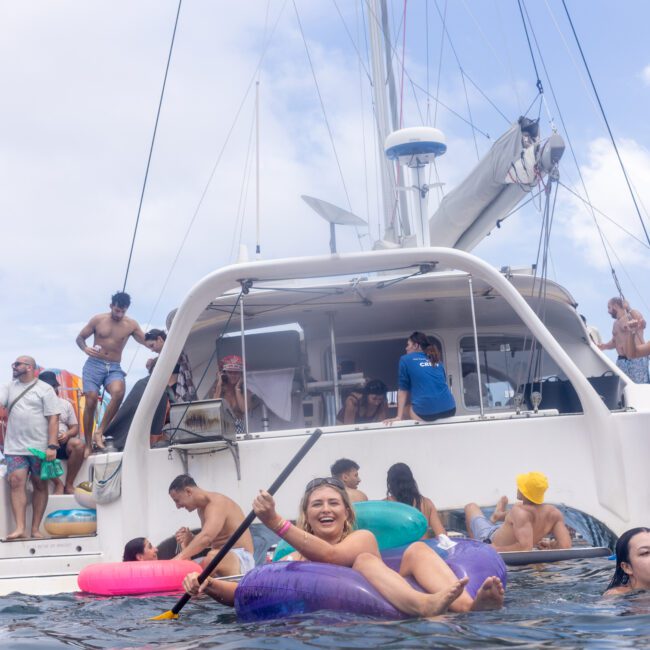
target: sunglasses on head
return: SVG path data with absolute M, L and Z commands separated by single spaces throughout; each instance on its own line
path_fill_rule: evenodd
M 335 477 L 326 477 L 324 478 L 317 478 L 312 480 L 306 485 L 305 492 L 309 492 L 321 486 L 325 485 L 329 485 L 340 489 L 345 491 L 345 486 L 343 482 L 339 479 Z

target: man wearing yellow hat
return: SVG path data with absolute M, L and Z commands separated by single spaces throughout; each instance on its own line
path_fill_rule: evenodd
M 502 496 L 491 520 L 487 518 L 476 503 L 471 503 L 465 506 L 465 513 L 467 529 L 471 537 L 487 543 L 492 543 L 496 551 L 529 551 L 536 547 L 541 548 L 570 548 L 572 544 L 570 534 L 564 522 L 563 515 L 555 506 L 543 503 L 545 493 L 548 487 L 548 479 L 543 473 L 537 472 L 516 475 L 517 497 L 523 504 L 516 504 L 506 512 L 507 498 Z M 551 534 L 554 538 L 550 543 L 543 539 Z

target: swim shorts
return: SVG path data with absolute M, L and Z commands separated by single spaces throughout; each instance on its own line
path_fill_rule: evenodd
M 650 383 L 650 379 L 648 367 L 648 356 L 633 359 L 629 359 L 625 357 L 619 356 L 615 364 L 636 383 Z
M 446 411 L 441 412 L 433 414 L 420 414 L 416 412 L 416 415 L 425 421 L 430 422 L 440 419 L 451 417 L 455 416 L 456 410 L 455 405 L 453 408 Z
M 495 523 L 483 515 L 473 517 L 470 523 L 471 532 L 474 538 L 482 542 L 491 543 L 492 538 L 496 531 L 501 527 L 503 522 L 499 522 Z
M 231 549 L 231 551 L 238 557 L 240 565 L 240 573 L 244 574 L 251 570 L 255 567 L 255 563 L 254 556 L 247 550 L 243 548 L 240 547 Z
M 30 473 L 40 479 L 41 467 L 41 460 L 35 456 L 31 455 L 6 455 L 7 473 L 9 475 L 14 472 L 21 470 L 27 470 L 28 474 Z
M 99 393 L 101 386 L 106 387 L 114 381 L 120 381 L 124 382 L 126 375 L 118 362 L 104 361 L 93 357 L 89 357 L 84 364 L 82 372 L 83 386 L 84 393 L 92 392 Z

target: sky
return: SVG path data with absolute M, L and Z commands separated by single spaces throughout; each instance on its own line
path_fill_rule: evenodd
M 254 155 L 255 80 L 260 82 L 260 240 L 264 259 L 324 253 L 328 250 L 328 226 L 300 200 L 301 193 L 316 196 L 354 212 L 369 223 L 369 232 L 339 229 L 339 251 L 368 250 L 379 235 L 375 162 L 376 138 L 370 119 L 364 20 L 368 5 L 343 0 L 249 0 L 237 3 L 214 0 L 183 1 L 126 288 L 133 298 L 129 314 L 145 327 L 164 327 L 166 316 L 202 276 L 237 259 L 243 243 L 253 255 L 256 242 Z M 178 3 L 174 1 L 1 0 L 0 7 L 0 76 L 4 90 L 0 110 L 1 219 L 0 288 L 4 300 L 0 316 L 0 366 L 9 380 L 11 362 L 20 354 L 32 354 L 41 366 L 80 372 L 85 357 L 75 344 L 75 336 L 92 315 L 107 310 L 111 295 L 123 285 Z M 449 151 L 436 164 L 447 191 L 461 180 L 505 129 L 532 104 L 531 116 L 540 115 L 544 135 L 554 126 L 572 143 L 578 166 L 567 148 L 561 167 L 561 181 L 584 197 L 579 170 L 592 204 L 605 215 L 598 217 L 617 274 L 631 306 L 650 313 L 647 243 L 560 0 L 526 1 L 536 62 L 544 88 L 544 102 L 536 100 L 536 77 L 516 0 L 462 0 L 430 2 L 407 0 L 406 22 L 402 21 L 403 2 L 389 2 L 398 88 L 405 70 L 401 106 L 403 126 L 434 125 L 444 131 Z M 650 53 L 647 43 L 650 3 L 633 0 L 619 3 L 566 1 L 647 228 L 650 208 Z M 579 304 L 579 311 L 608 338 L 612 323 L 605 304 L 617 292 L 592 214 L 574 194 L 559 188 L 550 248 L 550 277 L 565 285 Z M 473 251 L 495 266 L 530 266 L 536 258 L 541 216 L 532 204 L 513 215 Z M 130 383 L 143 374 L 147 351 L 131 341 L 123 354 Z

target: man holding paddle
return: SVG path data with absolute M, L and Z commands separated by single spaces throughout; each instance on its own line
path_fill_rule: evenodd
M 169 494 L 178 509 L 183 508 L 189 512 L 198 511 L 202 527 L 199 533 L 193 534 L 186 526 L 176 532 L 176 538 L 181 550 L 173 559 L 190 559 L 208 548 L 212 549 L 202 561 L 202 566 L 206 566 L 245 519 L 243 511 L 233 500 L 222 494 L 201 489 L 190 475 L 183 474 L 176 477 L 169 487 Z M 255 566 L 253 541 L 250 531 L 246 530 L 232 549 L 225 556 L 216 568 L 215 575 L 226 576 L 244 574 Z

